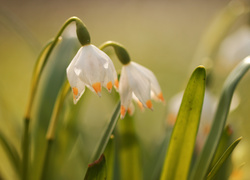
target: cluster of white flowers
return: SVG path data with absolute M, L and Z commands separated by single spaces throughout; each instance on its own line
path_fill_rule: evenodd
M 88 44 L 81 47 L 69 65 L 67 69 L 67 77 L 71 87 L 72 88 L 74 103 L 77 103 L 80 98 L 85 90 L 85 86 L 94 92 L 101 96 L 101 90 L 103 86 L 110 92 L 111 92 L 113 85 L 120 94 L 121 104 L 121 118 L 123 118 L 128 110 L 128 113 L 132 112 L 132 99 L 136 100 L 140 104 L 144 107 L 151 109 L 153 109 L 151 99 L 155 98 L 161 101 L 164 101 L 163 95 L 159 84 L 153 72 L 146 68 L 136 63 L 131 61 L 127 64 L 123 65 L 119 83 L 118 81 L 117 74 L 113 63 L 109 56 L 92 44 Z

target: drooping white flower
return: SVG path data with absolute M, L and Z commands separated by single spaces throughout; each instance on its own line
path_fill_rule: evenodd
M 129 62 L 129 63 L 123 66 L 121 72 L 120 80 L 119 85 L 119 90 L 121 101 L 121 117 L 122 119 L 125 115 L 132 101 L 132 97 L 135 96 L 142 105 L 150 109 L 154 109 L 153 108 L 151 100 L 153 97 L 158 99 L 159 100 L 164 101 L 164 100 L 160 86 L 153 72 L 146 68 L 134 62 Z
M 67 68 L 67 77 L 73 92 L 74 103 L 76 103 L 85 91 L 85 85 L 92 91 L 96 93 L 101 97 L 101 92 L 102 86 L 106 88 L 110 93 L 113 85 L 118 82 L 117 78 L 117 74 L 115 68 L 111 59 L 102 51 L 92 44 L 87 45 L 83 46 L 79 49 L 77 53 Z

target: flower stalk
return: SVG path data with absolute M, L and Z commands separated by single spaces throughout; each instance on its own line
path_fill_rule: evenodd
M 49 162 L 51 151 L 51 150 L 54 140 L 56 129 L 56 125 L 58 121 L 58 117 L 61 110 L 63 106 L 64 101 L 70 89 L 70 86 L 67 80 L 66 80 L 59 93 L 56 100 L 52 114 L 50 122 L 46 136 L 47 141 L 47 145 L 44 160 L 43 167 L 41 176 L 41 180 L 46 179 L 47 174 L 47 170 L 49 166 Z
M 85 25 L 84 24 L 79 18 L 75 17 L 71 17 L 65 22 L 54 39 L 47 44 L 40 54 L 36 63 L 33 73 L 31 85 L 31 90 L 26 111 L 24 118 L 24 131 L 22 143 L 23 156 L 22 161 L 22 178 L 23 180 L 27 180 L 28 169 L 29 155 L 29 126 L 31 118 L 30 118 L 34 100 L 35 95 L 37 91 L 38 84 L 40 80 L 41 75 L 46 64 L 54 48 L 61 38 L 61 36 L 66 27 L 72 22 L 76 22 L 76 31 L 78 38 L 79 42 L 83 45 L 89 44 L 90 42 L 90 36 Z
M 39 55 L 37 60 L 35 66 L 33 73 L 31 84 L 31 89 L 30 91 L 28 103 L 25 116 L 24 119 L 24 129 L 22 143 L 22 179 L 25 180 L 27 179 L 28 166 L 29 156 L 28 158 L 29 152 L 29 140 L 30 142 L 29 133 L 29 128 L 31 112 L 33 105 L 34 99 L 36 92 L 39 80 L 40 80 L 41 72 L 42 72 L 42 68 L 45 64 L 44 53 L 45 55 L 48 51 L 48 50 L 53 42 L 53 40 L 46 44 L 46 45 Z
M 105 42 L 99 47 L 102 51 L 105 48 L 110 46 L 114 48 L 116 54 L 121 63 L 124 65 L 128 64 L 130 61 L 130 57 L 127 51 L 123 46 L 123 45 L 120 44 L 116 42 L 112 41 L 108 41 L 106 42 Z

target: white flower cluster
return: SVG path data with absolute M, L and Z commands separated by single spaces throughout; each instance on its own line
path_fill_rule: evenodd
M 121 72 L 120 80 L 118 83 L 117 74 L 114 65 L 112 61 L 109 56 L 92 44 L 89 44 L 81 47 L 69 65 L 67 69 L 67 77 L 71 87 L 72 88 L 74 103 L 77 103 L 80 98 L 85 90 L 85 86 L 94 92 L 101 96 L 101 90 L 104 86 L 110 93 L 114 85 L 120 95 L 121 101 L 121 118 L 125 118 L 124 117 L 127 111 L 132 113 L 132 99 L 136 100 L 141 106 L 151 109 L 153 109 L 151 99 L 155 98 L 161 101 L 164 101 L 163 95 L 159 84 L 153 72 L 146 68 L 134 62 L 130 62 L 124 65 Z

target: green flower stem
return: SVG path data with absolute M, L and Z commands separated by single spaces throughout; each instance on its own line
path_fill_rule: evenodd
M 61 36 L 66 27 L 72 22 L 76 22 L 76 31 L 78 38 L 78 39 L 82 45 L 85 45 L 90 43 L 90 37 L 86 27 L 80 19 L 76 17 L 70 17 L 64 24 L 54 39 L 47 44 L 39 56 L 34 69 L 32 79 L 31 86 L 31 90 L 25 115 L 24 120 L 24 131 L 22 143 L 23 148 L 22 171 L 22 179 L 25 180 L 27 179 L 29 150 L 29 128 L 31 112 L 33 105 L 34 99 L 39 81 L 44 68 L 54 48 L 61 38 Z
M 47 141 L 47 145 L 45 155 L 42 172 L 41 179 L 41 180 L 48 179 L 46 178 L 47 174 L 47 170 L 49 166 L 50 155 L 51 153 L 51 148 L 53 144 L 55 135 L 56 127 L 56 125 L 58 121 L 59 114 L 63 106 L 64 101 L 70 89 L 70 86 L 67 80 L 66 80 L 59 93 L 56 100 L 52 114 L 46 137 Z
M 41 68 L 44 67 L 46 62 L 45 61 L 44 55 L 48 52 L 48 48 L 50 48 L 50 47 L 53 42 L 54 41 L 49 41 L 39 55 L 35 65 L 32 77 L 31 86 L 30 94 L 26 111 L 25 118 L 29 120 L 30 118 L 31 111 L 33 104 L 35 95 L 40 78 L 43 69 Z
M 116 138 L 118 146 L 118 154 L 120 170 L 120 178 L 121 180 L 125 180 L 129 179 L 130 180 L 134 180 L 143 179 L 142 175 L 140 149 L 138 140 L 136 135 L 134 121 L 134 117 L 125 116 L 124 120 L 123 120 L 119 122 L 118 127 L 117 138 Z
M 25 119 L 24 122 L 24 131 L 22 145 L 22 154 L 23 152 L 22 161 L 22 178 L 23 180 L 27 180 L 28 169 L 28 165 L 29 159 L 28 157 L 29 153 L 29 149 L 30 151 L 29 146 L 30 141 L 29 134 L 29 125 L 30 121 L 29 119 Z
M 53 140 L 55 135 L 56 124 L 57 122 L 59 113 L 63 105 L 65 98 L 68 93 L 70 89 L 70 85 L 68 81 L 66 79 L 64 83 L 64 84 L 61 89 L 56 100 L 52 114 L 50 122 L 47 133 L 46 138 L 48 140 Z
M 28 103 L 24 120 L 24 129 L 22 143 L 22 170 L 22 179 L 25 180 L 27 179 L 28 165 L 29 157 L 28 159 L 29 149 L 29 140 L 30 142 L 29 134 L 29 130 L 30 118 L 31 110 L 33 105 L 34 99 L 36 92 L 38 83 L 40 78 L 41 72 L 41 67 L 44 66 L 44 54 L 46 54 L 51 45 L 53 41 L 50 41 L 44 48 L 41 52 L 37 59 L 33 73 L 31 84 L 30 96 L 29 97 Z
M 90 37 L 86 27 L 80 19 L 76 17 L 72 17 L 67 20 L 59 31 L 55 38 L 46 45 L 41 54 L 40 54 L 34 69 L 32 82 L 31 85 L 31 90 L 30 97 L 28 103 L 27 110 L 25 116 L 26 119 L 30 119 L 30 115 L 32 106 L 33 105 L 33 101 L 37 87 L 39 81 L 44 68 L 54 48 L 59 41 L 60 41 L 61 37 L 62 34 L 65 29 L 70 23 L 75 21 L 76 22 L 77 30 L 77 34 L 78 38 L 82 45 L 85 45 L 90 43 Z
M 49 139 L 51 140 L 47 140 L 46 145 L 46 152 L 43 165 L 42 174 L 40 180 L 44 180 L 48 179 L 47 176 L 48 176 L 48 172 L 49 166 L 48 168 L 49 160 L 51 157 L 51 151 L 53 143 L 53 139 Z
M 115 51 L 118 58 L 123 65 L 125 65 L 129 63 L 130 63 L 130 57 L 127 51 L 124 47 L 124 46 L 116 42 L 112 41 L 109 41 L 105 42 L 98 48 L 102 50 L 105 48 L 110 46 L 114 48 Z

